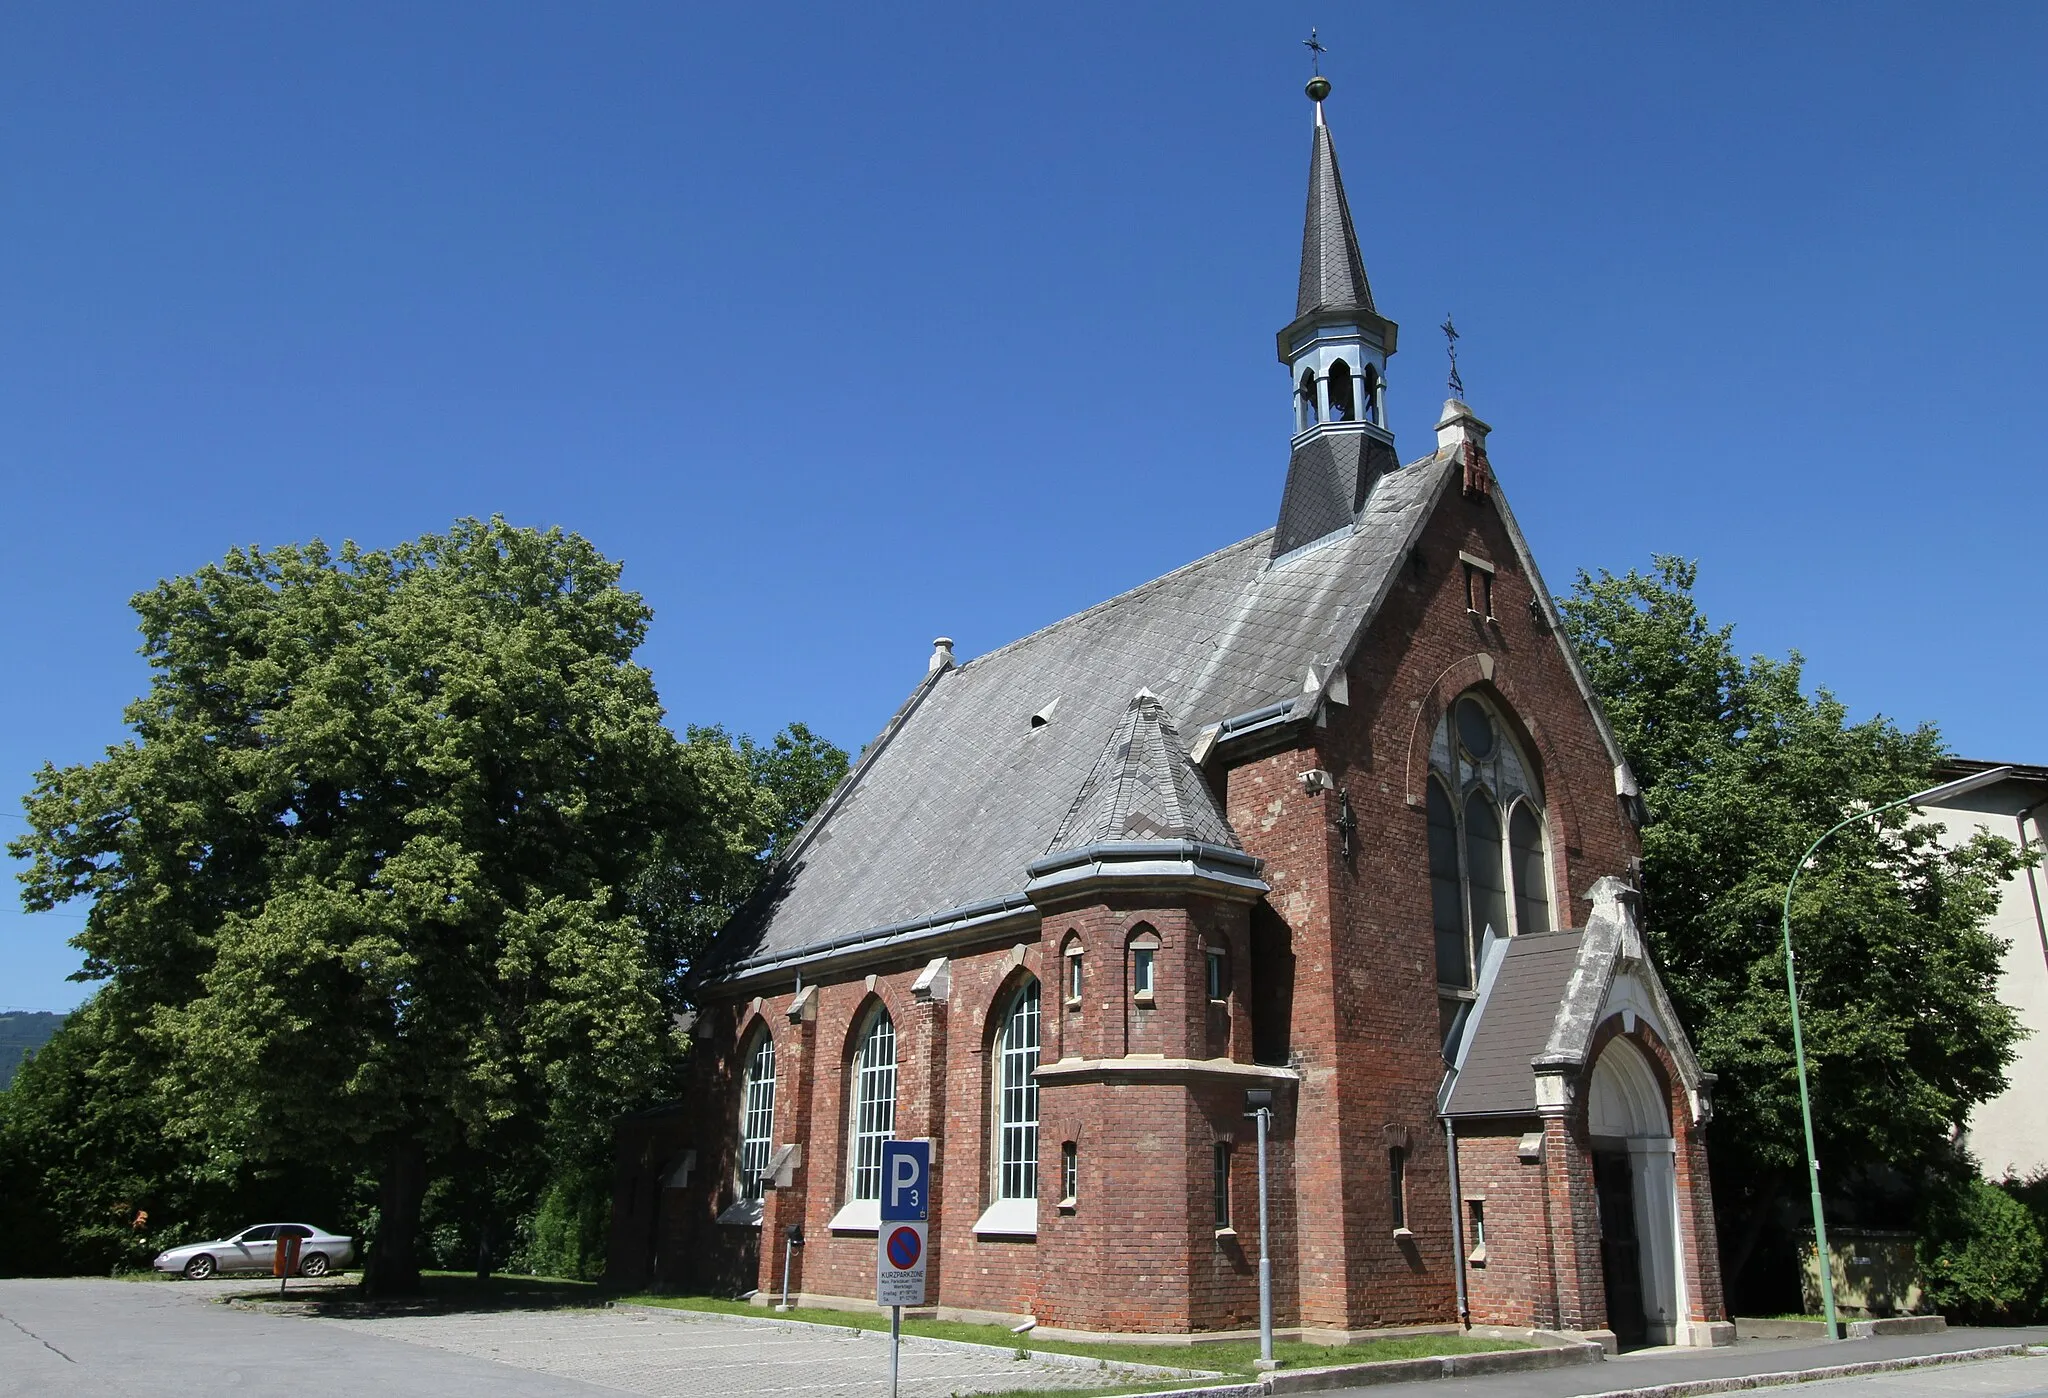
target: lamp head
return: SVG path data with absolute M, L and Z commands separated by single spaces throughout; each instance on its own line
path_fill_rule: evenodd
M 2009 776 L 2013 770 L 2010 764 L 1991 768 L 1924 790 L 1905 799 L 1908 803 L 1916 805 L 1938 804 L 1942 801 L 1993 785 Z

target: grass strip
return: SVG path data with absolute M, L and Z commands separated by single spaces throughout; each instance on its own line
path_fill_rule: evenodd
M 1258 1343 L 1252 1340 L 1179 1345 L 1059 1341 L 1014 1334 L 1005 1326 L 905 1318 L 902 1331 L 907 1334 L 1007 1348 L 1021 1354 L 1041 1352 L 1243 1377 L 1257 1373 Z M 1325 1345 L 1296 1341 L 1275 1341 L 1273 1356 L 1288 1368 L 1305 1368 L 1530 1348 L 1528 1342 L 1453 1335 L 1414 1335 L 1364 1341 L 1343 1345 Z M 694 1311 L 794 1320 L 847 1329 L 886 1332 L 890 1323 L 887 1314 L 802 1307 L 779 1313 L 746 1302 L 708 1296 L 640 1295 L 625 1298 L 637 1303 Z M 1113 1391 L 1136 1391 L 1125 1385 Z

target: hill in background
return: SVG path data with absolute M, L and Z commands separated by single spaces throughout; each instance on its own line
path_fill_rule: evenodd
M 53 1036 L 67 1017 L 61 1014 L 45 1012 L 0 1012 L 0 1091 L 8 1087 L 16 1070 L 27 1054 L 39 1048 Z

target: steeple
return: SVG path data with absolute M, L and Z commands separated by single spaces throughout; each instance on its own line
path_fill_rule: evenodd
M 1397 466 L 1392 434 L 1385 428 L 1385 376 L 1387 359 L 1395 352 L 1398 326 L 1376 313 L 1323 104 L 1332 88 L 1319 73 L 1305 89 L 1316 109 L 1295 318 L 1277 336 L 1278 359 L 1288 367 L 1294 426 L 1289 474 L 1273 546 L 1274 558 L 1350 526 L 1378 476 Z
M 1302 318 L 1318 311 L 1361 309 L 1373 313 L 1374 305 L 1328 127 L 1322 122 L 1321 103 L 1317 103 L 1296 312 Z

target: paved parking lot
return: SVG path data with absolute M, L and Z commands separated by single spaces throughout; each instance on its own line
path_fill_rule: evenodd
M 318 1322 L 645 1395 L 701 1394 L 732 1398 L 776 1398 L 783 1394 L 863 1395 L 886 1393 L 889 1347 L 887 1334 L 811 1326 L 779 1326 L 700 1313 L 622 1307 L 615 1309 L 399 1317 Z M 1018 1388 L 1096 1388 L 1131 1372 L 1088 1361 L 1055 1362 L 1041 1356 L 1021 1360 L 1006 1352 L 904 1337 L 901 1358 L 901 1392 L 908 1398 L 934 1398 Z
M 482 1312 L 334 1320 L 273 1314 L 216 1304 L 223 1297 L 252 1289 L 250 1279 L 202 1283 L 0 1279 L 0 1395 L 117 1395 L 121 1398 L 186 1398 L 195 1391 L 342 1391 L 388 1398 L 588 1398 L 621 1392 L 695 1398 L 775 1398 L 783 1394 L 878 1395 L 887 1392 L 887 1336 L 637 1308 Z M 1014 1358 L 1010 1353 L 906 1337 L 901 1358 L 904 1398 L 935 1398 L 1008 1389 L 1100 1387 L 1120 1376 L 1091 1363 Z

